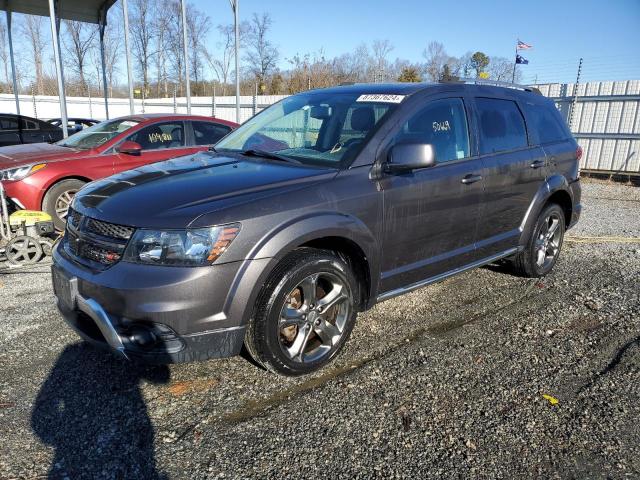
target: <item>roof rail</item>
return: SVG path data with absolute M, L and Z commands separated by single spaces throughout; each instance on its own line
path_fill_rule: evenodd
M 501 81 L 488 79 L 456 77 L 452 77 L 452 79 L 448 81 L 444 81 L 440 83 L 458 83 L 473 84 L 484 85 L 497 86 L 521 90 L 535 93 L 541 95 L 543 95 L 538 88 L 514 83 Z

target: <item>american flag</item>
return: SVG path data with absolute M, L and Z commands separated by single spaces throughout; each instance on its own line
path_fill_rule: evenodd
M 524 50 L 532 48 L 532 45 L 526 44 L 527 43 L 520 41 L 522 40 L 518 40 L 517 43 L 517 49 L 520 50 Z

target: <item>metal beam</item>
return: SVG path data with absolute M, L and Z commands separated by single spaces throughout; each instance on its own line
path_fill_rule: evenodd
M 183 39 L 184 60 L 185 74 L 186 94 L 187 110 L 187 114 L 191 114 L 191 94 L 190 90 L 189 63 L 188 46 L 186 16 L 186 9 L 185 0 L 180 1 L 182 19 Z
M 104 44 L 104 37 L 106 25 L 106 19 L 107 11 L 103 6 L 100 12 L 99 33 L 100 49 L 103 83 L 104 104 L 105 108 L 105 115 L 107 120 L 109 119 L 108 96 L 108 92 L 106 70 L 106 66 Z
M 133 115 L 135 114 L 134 104 L 133 89 L 133 81 L 131 61 L 131 53 L 129 43 L 129 25 L 128 8 L 128 4 L 127 0 L 122 0 L 124 23 L 125 50 L 127 67 L 128 85 L 129 94 L 130 114 Z
M 19 116 L 20 114 L 19 95 L 18 91 L 17 80 L 13 47 L 12 32 L 12 15 L 7 3 L 6 17 L 7 25 L 8 38 L 10 58 L 11 67 L 12 73 L 12 77 L 13 91 L 15 99 L 16 107 L 16 112 Z
M 59 41 L 59 31 L 56 16 L 55 4 L 54 0 L 49 0 L 49 13 L 51 26 L 52 38 L 55 62 L 57 78 L 62 131 L 64 139 L 68 137 L 67 125 L 68 125 L 66 102 L 66 97 L 64 89 L 64 82 Z
M 239 0 L 229 0 L 234 14 L 234 34 L 235 64 L 235 78 L 236 100 L 236 123 L 240 124 L 240 94 L 239 71 L 239 52 L 240 48 L 239 41 Z

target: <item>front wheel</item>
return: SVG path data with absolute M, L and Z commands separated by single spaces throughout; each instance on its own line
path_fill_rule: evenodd
M 55 228 L 59 231 L 63 231 L 65 227 L 66 219 L 67 214 L 76 193 L 84 186 L 86 182 L 76 179 L 68 179 L 59 182 L 52 186 L 45 195 L 43 202 L 43 210 L 52 217 Z
M 256 305 L 256 309 L 248 327 L 245 342 L 248 351 L 257 362 L 269 370 L 283 375 L 292 376 L 310 373 L 329 363 L 344 346 L 355 323 L 358 285 L 351 268 L 344 260 L 331 252 L 306 248 L 293 251 L 278 265 L 262 290 Z
M 565 229 L 565 215 L 563 210 L 558 204 L 550 204 L 540 213 L 530 238 L 524 250 L 517 254 L 513 262 L 516 273 L 522 276 L 534 278 L 544 276 L 552 270 L 559 256 L 563 241 Z

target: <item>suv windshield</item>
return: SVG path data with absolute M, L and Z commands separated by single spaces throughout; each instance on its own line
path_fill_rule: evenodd
M 359 93 L 336 93 L 314 92 L 289 97 L 263 111 L 229 134 L 215 146 L 217 151 L 243 152 L 249 150 L 275 153 L 285 157 L 290 157 L 305 164 L 318 165 L 342 168 L 350 164 L 372 135 L 376 127 L 386 115 L 397 107 L 397 103 L 387 100 L 377 95 L 363 95 Z
M 122 133 L 137 125 L 140 122 L 130 119 L 119 119 L 111 121 L 105 121 L 84 129 L 56 143 L 61 146 L 79 149 L 89 149 L 98 147 Z

